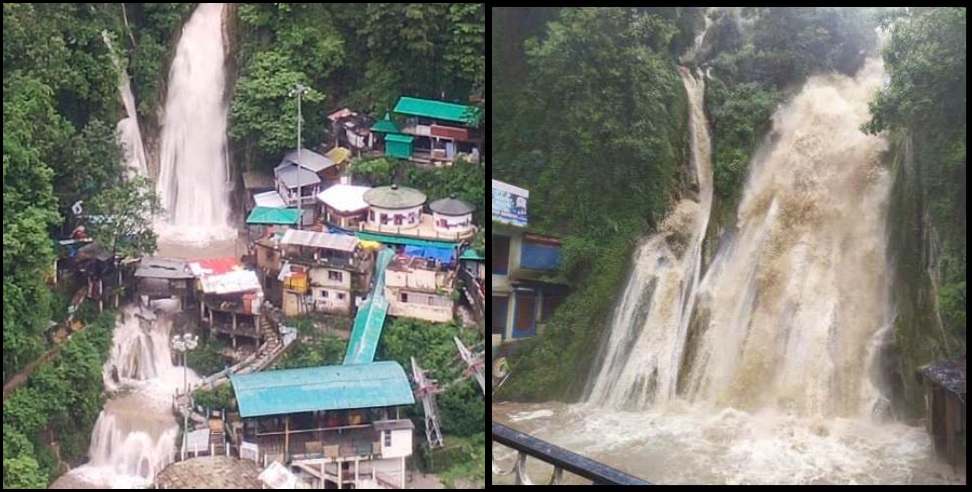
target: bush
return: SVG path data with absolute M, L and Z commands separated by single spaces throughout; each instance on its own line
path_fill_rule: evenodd
M 196 349 L 188 352 L 187 359 L 187 364 L 189 368 L 196 372 L 199 376 L 204 377 L 213 374 L 222 370 L 228 365 L 229 360 L 221 354 L 226 345 L 213 336 L 207 338 L 200 337 L 199 344 Z
M 235 410 L 237 406 L 233 389 L 231 384 L 226 383 L 214 389 L 201 389 L 193 393 L 193 398 L 196 405 L 213 410 Z
M 296 342 L 296 346 L 291 348 L 284 358 L 275 365 L 275 369 L 288 369 L 340 364 L 345 356 L 347 341 L 332 335 L 325 335 L 318 338 L 313 338 Z M 308 326 L 307 322 L 297 326 Z

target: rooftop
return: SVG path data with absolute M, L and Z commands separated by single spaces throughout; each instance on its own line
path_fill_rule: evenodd
M 371 206 L 388 209 L 402 209 L 415 207 L 424 204 L 426 200 L 426 195 L 418 190 L 407 187 L 400 187 L 396 185 L 372 188 L 363 195 L 363 199 Z
M 325 157 L 331 160 L 336 164 L 341 164 L 350 158 L 352 152 L 348 149 L 343 147 L 334 147 L 325 153 Z
M 296 225 L 301 215 L 301 210 L 294 208 L 280 208 L 256 206 L 250 213 L 245 222 L 249 225 Z
M 342 212 L 356 212 L 367 208 L 368 204 L 364 201 L 363 196 L 371 188 L 364 186 L 357 186 L 345 184 L 335 184 L 318 194 L 318 200 L 332 208 Z
M 289 153 L 284 157 L 277 169 L 285 165 L 299 165 L 306 169 L 310 170 L 316 173 L 335 165 L 332 160 L 311 150 L 302 148 L 298 151 L 296 150 Z
M 290 229 L 285 232 L 280 244 L 289 245 L 295 245 L 336 250 L 350 252 L 354 251 L 359 241 L 357 237 L 351 235 Z
M 317 184 L 321 182 L 320 178 L 316 173 L 309 170 L 290 165 L 279 166 L 275 170 L 276 177 L 288 188 L 296 188 L 299 186 L 307 186 Z
M 425 117 L 460 123 L 472 126 L 478 126 L 481 114 L 479 108 L 476 107 L 442 101 L 402 96 L 395 107 L 394 112 L 401 114 Z
M 326 366 L 307 368 L 269 371 L 240 375 L 234 375 L 230 377 L 238 401 L 241 418 L 325 410 L 336 410 L 409 405 L 414 403 L 411 387 L 401 366 L 395 361 L 382 361 L 366 364 Z
M 409 144 L 413 142 L 414 136 L 397 133 L 389 133 L 385 138 L 385 142 L 397 142 Z
M 388 113 L 386 111 L 385 117 L 374 124 L 371 128 L 371 132 L 379 132 L 384 133 L 395 134 L 400 132 L 400 130 L 390 118 Z
M 285 208 L 286 204 L 278 192 L 274 190 L 261 193 L 254 194 L 253 197 L 256 207 L 279 208 Z
M 963 400 L 966 392 L 966 361 L 964 356 L 961 359 L 937 361 L 919 368 L 918 372 L 925 377 L 931 382 L 940 386 L 951 392 L 962 396 Z
M 256 274 L 256 272 L 248 270 L 237 270 L 226 273 L 207 275 L 199 278 L 203 293 L 220 295 L 254 291 L 262 291 L 262 287 Z
M 194 277 L 185 261 L 158 257 L 146 257 L 141 259 L 141 263 L 135 273 L 135 277 L 140 277 L 170 279 L 189 279 Z
M 458 216 L 470 214 L 475 210 L 474 206 L 462 200 L 458 199 L 452 196 L 434 201 L 429 204 L 429 208 L 434 212 L 444 215 L 454 216 Z

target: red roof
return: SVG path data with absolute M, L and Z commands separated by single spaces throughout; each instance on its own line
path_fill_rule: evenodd
M 233 257 L 224 257 L 222 258 L 217 258 L 205 259 L 194 262 L 193 265 L 195 266 L 194 271 L 204 270 L 206 275 L 218 275 L 242 268 L 237 258 Z

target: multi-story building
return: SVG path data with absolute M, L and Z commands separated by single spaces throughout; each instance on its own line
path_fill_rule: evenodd
M 434 322 L 450 322 L 454 315 L 456 272 L 438 260 L 413 256 L 397 255 L 388 266 L 385 273 L 385 296 L 389 303 L 388 315 L 416 318 Z

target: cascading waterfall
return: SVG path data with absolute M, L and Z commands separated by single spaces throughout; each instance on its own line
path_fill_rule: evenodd
M 687 68 L 681 67 L 681 76 L 687 92 L 690 110 L 691 157 L 699 185 L 699 201 L 682 199 L 671 214 L 663 221 L 659 232 L 646 240 L 638 249 L 634 268 L 612 321 L 612 330 L 606 346 L 602 364 L 590 387 L 587 401 L 613 407 L 641 408 L 658 398 L 669 399 L 675 395 L 677 375 L 700 272 L 702 243 L 708 223 L 712 202 L 711 144 L 703 106 L 704 78 L 700 72 L 696 80 Z
M 157 473 L 173 460 L 178 432 L 178 426 L 172 413 L 172 394 L 186 382 L 191 385 L 199 380 L 193 372 L 173 365 L 169 339 L 172 323 L 170 315 L 163 312 L 154 322 L 143 319 L 136 307 L 125 307 L 115 331 L 112 351 L 103 371 L 106 388 L 115 395 L 107 402 L 94 427 L 88 455 L 90 462 L 68 473 L 75 479 L 87 484 L 116 488 L 144 487 L 150 485 Z
M 137 116 L 134 98 L 128 74 L 121 66 L 117 55 L 114 51 L 108 32 L 103 30 L 102 35 L 111 55 L 113 63 L 119 72 L 119 91 L 127 116 L 119 121 L 115 127 L 122 153 L 123 160 L 128 177 L 148 175 L 143 142 Z
M 747 410 L 768 406 L 807 415 L 855 416 L 874 406 L 875 393 L 865 355 L 879 330 L 890 323 L 892 315 L 887 264 L 885 228 L 890 179 L 879 158 L 887 146 L 884 138 L 863 134 L 858 128 L 870 118 L 867 103 L 879 87 L 883 70 L 879 59 L 869 59 L 855 78 L 833 75 L 811 77 L 800 93 L 774 116 L 773 131 L 779 138 L 769 151 L 755 161 L 738 211 L 737 230 L 719 249 L 699 289 L 697 313 L 699 337 L 686 377 L 685 393 L 689 398 Z
M 225 98 L 224 42 L 222 24 L 224 4 L 204 4 L 199 5 L 183 29 L 170 70 L 161 138 L 161 161 L 157 189 L 167 216 L 156 227 L 161 239 L 189 243 L 202 243 L 235 237 L 236 232 L 229 222 L 229 195 L 227 139 L 227 108 Z

